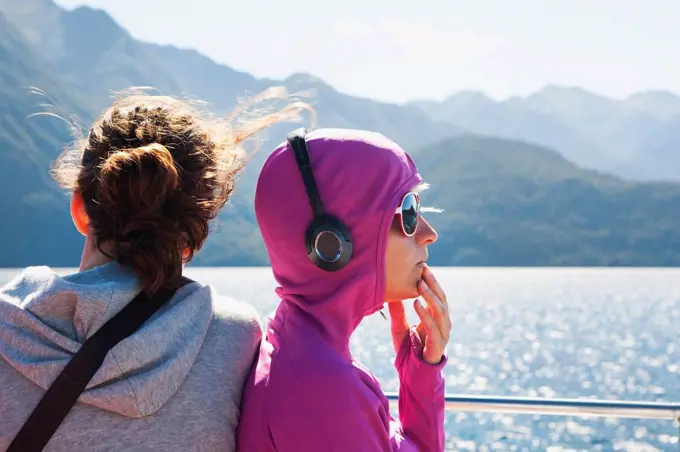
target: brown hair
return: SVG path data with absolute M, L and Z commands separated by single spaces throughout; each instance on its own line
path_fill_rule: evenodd
M 289 98 L 283 88 L 273 88 L 241 103 L 228 118 L 218 119 L 181 100 L 167 96 L 149 95 L 138 89 L 131 89 L 121 95 L 93 124 L 87 137 L 82 137 L 61 154 L 53 170 L 53 176 L 63 187 L 79 191 L 82 196 L 96 245 L 100 251 L 136 272 L 148 294 L 175 286 L 181 276 L 182 264 L 189 261 L 202 246 L 209 233 L 208 222 L 216 217 L 233 192 L 237 174 L 247 161 L 242 142 L 261 130 L 279 121 L 297 119 L 302 109 L 310 109 L 305 103 L 292 101 L 274 113 L 265 114 L 261 111 L 236 125 L 237 120 L 251 105 L 265 100 Z M 187 259 L 182 258 L 185 250 L 190 253 Z

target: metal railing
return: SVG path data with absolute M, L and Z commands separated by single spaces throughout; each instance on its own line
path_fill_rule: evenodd
M 464 395 L 446 395 L 446 410 L 461 411 L 499 413 L 532 414 L 574 416 L 591 416 L 621 418 L 652 419 L 662 419 L 680 422 L 680 403 L 641 402 L 635 401 L 631 402 L 587 399 L 559 399 L 519 397 L 476 396 Z M 398 393 L 384 393 L 393 405 L 398 402 Z

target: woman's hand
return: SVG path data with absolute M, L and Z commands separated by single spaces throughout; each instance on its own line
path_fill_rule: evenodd
M 424 307 L 419 299 L 414 301 L 414 308 L 421 321 L 415 328 L 424 346 L 423 353 L 423 360 L 430 364 L 438 364 L 441 360 L 448 342 L 451 329 L 451 323 L 446 295 L 432 273 L 429 267 L 425 266 L 423 278 L 417 287 L 428 307 Z M 390 312 L 392 337 L 394 349 L 397 353 L 409 329 L 403 303 L 390 303 L 388 307 Z
M 446 295 L 429 268 L 426 265 L 423 277 L 419 285 L 419 290 L 428 307 L 424 307 L 419 300 L 416 300 L 414 304 L 415 309 L 421 321 L 417 327 L 417 331 L 424 346 L 423 353 L 423 359 L 430 364 L 438 364 L 441 360 L 449 340 L 451 328 L 451 323 Z

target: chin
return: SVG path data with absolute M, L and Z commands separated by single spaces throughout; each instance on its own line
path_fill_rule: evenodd
M 390 289 L 386 291 L 386 302 L 390 303 L 391 302 L 401 301 L 405 300 L 418 298 L 420 295 L 418 288 L 418 284 L 422 277 L 422 270 L 416 274 L 408 275 L 400 279 L 407 283 L 399 287 L 392 286 Z
M 400 302 L 405 300 L 414 299 L 420 296 L 420 294 L 416 288 L 406 288 L 403 290 L 398 291 L 400 292 L 395 292 L 395 295 L 390 298 L 386 303 Z
M 419 291 L 418 291 L 417 287 L 413 287 L 408 290 L 404 290 L 402 298 L 403 300 L 410 299 L 414 299 L 419 297 L 420 295 Z

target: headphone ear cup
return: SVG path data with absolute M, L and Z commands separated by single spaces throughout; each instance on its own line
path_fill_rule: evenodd
M 306 239 L 306 247 L 309 259 L 313 263 L 319 268 L 326 271 L 336 271 L 345 267 L 349 262 L 351 258 L 353 250 L 351 238 L 349 231 L 345 225 L 336 218 L 329 215 L 323 215 L 312 222 L 307 230 Z

